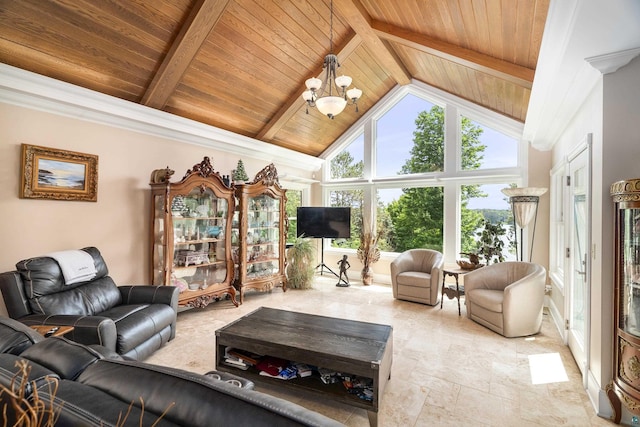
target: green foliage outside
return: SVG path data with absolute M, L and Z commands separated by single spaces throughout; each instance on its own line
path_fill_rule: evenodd
M 287 190 L 286 194 L 287 200 L 285 206 L 285 214 L 287 218 L 294 218 L 297 216 L 297 207 L 301 206 L 301 202 L 302 192 L 299 190 Z M 297 221 L 294 219 L 289 221 L 286 236 L 286 243 L 292 243 L 296 240 L 297 228 Z

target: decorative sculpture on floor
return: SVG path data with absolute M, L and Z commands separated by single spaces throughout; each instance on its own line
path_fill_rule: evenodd
M 336 286 L 342 287 L 346 287 L 350 286 L 349 280 L 347 275 L 347 271 L 350 267 L 350 264 L 347 259 L 347 255 L 343 255 L 342 259 L 337 263 L 339 266 L 339 280 Z

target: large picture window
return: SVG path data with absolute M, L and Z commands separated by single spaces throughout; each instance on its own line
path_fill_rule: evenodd
M 499 224 L 505 243 L 504 255 L 507 260 L 513 256 L 510 206 L 500 189 L 523 182 L 525 170 L 520 167 L 520 143 L 518 135 L 522 128 L 510 121 L 505 125 L 497 115 L 477 108 L 477 119 L 471 106 L 464 104 L 465 114 L 457 103 L 450 104 L 442 99 L 431 100 L 413 90 L 402 96 L 390 97 L 391 106 L 378 106 L 379 115 L 372 114 L 360 123 L 361 129 L 348 131 L 344 141 L 336 141 L 336 153 L 328 153 L 330 171 L 324 175 L 323 190 L 326 206 L 352 206 L 352 239 L 332 241 L 332 247 L 357 250 L 362 223 L 375 225 L 381 251 L 395 253 L 415 248 L 429 248 L 444 252 L 446 262 L 455 262 L 462 252 L 476 252 L 478 248 L 477 234 L 486 222 Z

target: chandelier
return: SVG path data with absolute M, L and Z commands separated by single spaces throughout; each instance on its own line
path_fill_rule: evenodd
M 323 67 L 325 71 L 325 77 L 324 81 L 318 78 L 314 77 L 307 79 L 305 83 L 307 90 L 303 92 L 302 96 L 307 104 L 306 113 L 309 114 L 309 107 L 316 107 L 323 114 L 332 119 L 343 111 L 349 101 L 356 106 L 356 112 L 358 112 L 357 101 L 362 94 L 362 90 L 355 88 L 347 89 L 351 84 L 352 78 L 344 75 L 336 76 L 336 69 L 340 67 L 338 58 L 333 52 L 333 1 L 331 0 L 330 5 L 330 53 L 325 56 Z

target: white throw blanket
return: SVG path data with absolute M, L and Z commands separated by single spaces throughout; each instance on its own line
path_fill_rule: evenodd
M 55 259 L 59 265 L 62 271 L 65 280 L 65 284 L 68 285 L 90 280 L 96 276 L 97 272 L 94 263 L 93 257 L 88 253 L 82 250 L 68 250 L 49 253 L 45 256 Z

